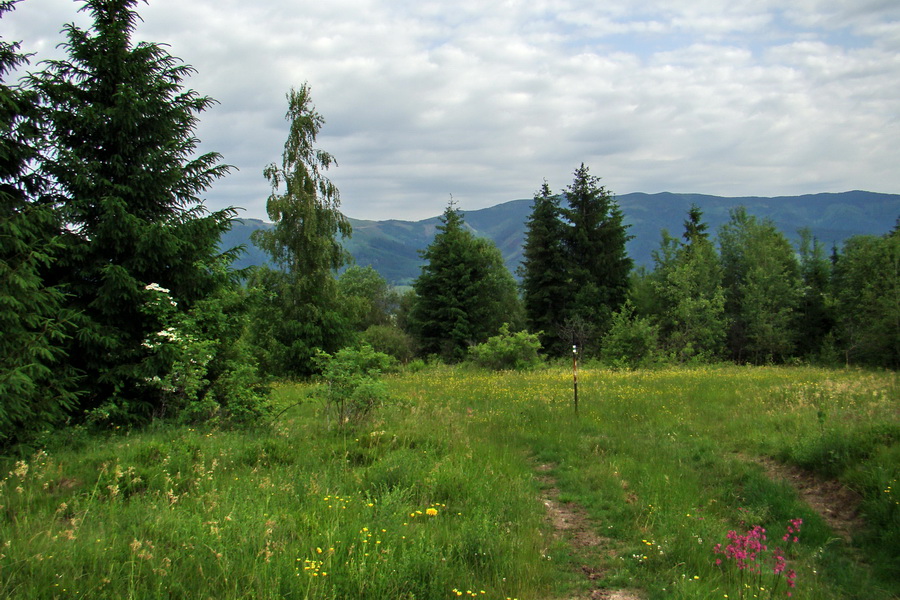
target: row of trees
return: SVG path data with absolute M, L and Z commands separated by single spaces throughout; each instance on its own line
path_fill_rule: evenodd
M 219 251 L 219 239 L 234 219 L 235 209 L 207 212 L 200 196 L 230 169 L 216 153 L 198 155 L 194 126 L 212 100 L 182 86 L 191 69 L 153 43 L 132 44 L 136 0 L 85 0 L 94 27 L 65 26 L 67 59 L 48 62 L 14 86 L 5 77 L 27 62 L 17 44 L 0 41 L 0 325 L 0 443 L 14 441 L 62 419 L 108 423 L 140 422 L 152 418 L 253 418 L 265 410 L 264 378 L 310 375 L 322 366 L 322 354 L 363 342 L 403 360 L 431 354 L 458 361 L 492 336 L 496 347 L 533 349 L 532 339 L 516 332 L 538 331 L 545 355 L 560 356 L 574 343 L 586 351 L 633 364 L 649 359 L 779 361 L 799 356 L 896 367 L 900 361 L 900 232 L 852 239 L 827 259 L 821 244 L 805 235 L 797 252 L 771 223 L 737 211 L 712 240 L 697 208 L 690 211 L 681 240 L 664 234 L 652 272 L 634 272 L 626 252 L 627 228 L 614 198 L 582 164 L 568 187 L 556 196 L 545 183 L 536 195 L 528 224 L 519 289 L 493 243 L 475 236 L 451 201 L 431 244 L 421 252 L 426 264 L 410 292 L 400 296 L 372 268 L 350 267 L 340 240 L 351 234 L 336 188 L 324 174 L 336 160 L 314 144 L 325 119 L 315 111 L 307 85 L 287 94 L 289 132 L 280 164 L 269 165 L 264 174 L 273 188 L 266 207 L 275 227 L 252 240 L 269 254 L 275 267 L 237 274 L 230 266 L 238 250 Z M 12 9 L 16 0 L 0 0 L 0 17 Z
M 618 364 L 637 365 L 661 361 L 679 362 L 732 360 L 741 363 L 780 363 L 795 359 L 896 368 L 900 363 L 900 225 L 883 236 L 856 236 L 827 256 L 823 245 L 803 229 L 796 249 L 771 221 L 754 217 L 738 207 L 713 238 L 696 205 L 688 212 L 680 239 L 663 232 L 652 270 L 633 270 L 624 246 L 630 237 L 615 199 L 582 164 L 574 173 L 573 182 L 557 195 L 552 193 L 546 181 L 535 196 L 526 229 L 519 304 L 495 246 L 468 231 L 459 212 L 448 207 L 433 243 L 422 255 L 427 261 L 408 301 L 411 318 L 401 320 L 424 353 L 456 360 L 465 356 L 467 348 L 485 341 L 506 322 L 513 328 L 538 332 L 545 356 L 563 356 L 575 344 L 584 352 Z
M 784 362 L 796 358 L 832 364 L 858 364 L 896 368 L 900 363 L 900 234 L 897 227 L 883 236 L 857 236 L 827 255 L 824 246 L 806 230 L 800 230 L 800 243 L 796 250 L 770 220 L 753 218 L 742 207 L 734 210 L 715 241 L 710 239 L 698 208 L 690 210 L 681 241 L 664 233 L 653 271 L 634 274 L 630 296 L 634 315 L 628 326 L 643 322 L 657 338 L 656 351 L 676 361 L 725 359 L 751 363 Z

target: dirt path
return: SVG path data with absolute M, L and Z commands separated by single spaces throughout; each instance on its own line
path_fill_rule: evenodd
M 565 600 L 641 600 L 641 596 L 634 591 L 621 589 L 615 590 L 603 588 L 596 583 L 603 579 L 604 573 L 600 565 L 617 555 L 613 542 L 608 538 L 598 535 L 596 524 L 582 507 L 577 504 L 559 501 L 560 492 L 551 473 L 555 465 L 543 464 L 535 468 L 537 480 L 543 485 L 541 499 L 547 511 L 547 521 L 551 524 L 555 537 L 565 540 L 582 563 L 580 570 L 588 581 L 590 590 L 580 595 L 571 596 Z
M 823 479 L 797 467 L 785 465 L 764 457 L 755 457 L 748 460 L 761 465 L 770 479 L 785 481 L 795 489 L 803 500 L 822 517 L 826 523 L 843 541 L 850 543 L 852 536 L 864 526 L 864 522 L 858 511 L 861 501 L 861 496 L 836 481 Z
M 547 517 L 556 538 L 565 540 L 581 563 L 580 571 L 589 582 L 589 591 L 570 597 L 565 600 L 642 600 L 637 590 L 603 588 L 597 583 L 605 577 L 602 565 L 617 556 L 614 541 L 597 534 L 598 527 L 583 508 L 575 503 L 559 501 L 560 492 L 552 475 L 555 464 L 542 464 L 535 467 L 536 477 L 542 486 L 541 500 L 546 509 Z M 863 527 L 864 523 L 858 511 L 861 500 L 860 496 L 836 481 L 823 479 L 799 468 L 785 465 L 768 458 L 756 458 L 740 457 L 759 464 L 770 479 L 785 481 L 797 491 L 803 501 L 819 514 L 828 525 L 841 539 L 849 544 L 853 535 Z

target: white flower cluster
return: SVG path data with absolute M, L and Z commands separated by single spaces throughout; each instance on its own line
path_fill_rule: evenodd
M 157 336 L 173 340 L 174 341 L 180 338 L 179 337 L 174 327 L 169 327 L 164 330 L 160 331 L 156 333 Z
M 154 341 L 146 338 L 142 343 L 142 346 L 149 349 L 155 349 L 161 346 L 161 344 L 168 342 L 176 342 L 181 341 L 182 338 L 175 327 L 167 327 L 166 329 L 156 332 L 157 338 L 161 338 L 163 339 Z
M 171 291 L 170 290 L 162 287 L 157 283 L 151 283 L 146 285 L 144 289 L 147 290 L 161 292 L 167 294 Z
M 164 294 L 169 295 L 170 290 L 161 286 L 157 283 L 154 282 L 149 284 L 144 287 L 145 290 L 159 292 Z M 168 297 L 168 301 L 173 307 L 177 307 L 177 302 L 170 297 Z

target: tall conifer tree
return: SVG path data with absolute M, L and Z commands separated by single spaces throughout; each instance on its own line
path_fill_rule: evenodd
M 702 219 L 702 211 L 696 204 L 692 204 L 688 212 L 688 219 L 684 221 L 684 228 L 683 239 L 690 244 L 694 244 L 702 240 L 708 240 L 709 236 L 707 232 L 708 226 Z
M 652 279 L 660 310 L 657 318 L 666 348 L 674 356 L 681 360 L 712 359 L 720 357 L 723 353 L 727 320 L 725 313 L 725 297 L 722 268 L 713 243 L 708 239 L 707 226 L 702 220 L 702 211 L 693 204 L 684 223 L 683 244 L 664 234 L 661 249 L 654 254 L 657 260 L 657 269 Z
M 10 71 L 25 63 L 27 59 L 19 53 L 19 44 L 0 40 L 0 333 L 0 445 L 62 418 L 74 402 L 74 374 L 64 361 L 63 343 L 73 331 L 70 325 L 74 315 L 63 307 L 64 297 L 60 289 L 46 285 L 45 274 L 59 249 L 57 241 L 59 225 L 52 209 L 41 197 L 46 191 L 46 181 L 32 167 L 39 157 L 43 141 L 39 125 L 38 98 L 33 91 L 17 86 L 9 86 L 3 81 Z M 0 18 L 14 7 L 15 2 L 0 0 Z
M 521 325 L 521 310 L 514 279 L 505 266 L 500 252 L 491 241 L 476 237 L 466 227 L 462 215 L 452 202 L 444 212 L 433 242 L 421 253 L 426 262 L 414 285 L 416 299 L 410 315 L 411 327 L 417 335 L 423 352 L 438 354 L 450 360 L 463 359 L 469 345 L 481 343 L 497 333 L 504 322 L 508 322 L 515 328 Z
M 573 183 L 566 188 L 566 196 L 569 207 L 564 214 L 570 224 L 567 231 L 566 241 L 571 263 L 570 273 L 572 287 L 569 318 L 579 317 L 594 324 L 600 337 L 608 329 L 612 315 L 625 301 L 632 261 L 627 254 L 626 243 L 631 237 L 626 232 L 623 214 L 611 193 L 599 184 L 600 178 L 590 175 L 588 167 L 583 164 L 575 171 Z
M 831 287 L 831 276 L 832 266 L 826 255 L 824 246 L 810 232 L 808 228 L 798 230 L 800 237 L 799 247 L 800 269 L 803 282 L 802 297 L 797 312 L 798 352 L 801 356 L 810 357 L 822 352 L 824 343 L 828 340 L 833 341 L 833 331 L 835 326 L 834 303 Z
M 551 193 L 548 183 L 544 181 L 540 191 L 534 197 L 532 211 L 526 224 L 525 240 L 523 248 L 523 263 L 520 269 L 523 302 L 528 326 L 531 331 L 540 332 L 540 339 L 544 350 L 550 354 L 560 354 L 566 346 L 557 333 L 567 318 L 565 313 L 571 288 L 566 249 L 564 243 L 566 228 L 562 220 L 562 211 L 559 198 Z
M 70 353 L 90 387 L 84 409 L 109 401 L 105 406 L 133 415 L 147 415 L 160 409 L 161 391 L 147 382 L 149 375 L 141 365 L 146 353 L 141 343 L 162 326 L 144 313 L 144 305 L 153 296 L 145 287 L 153 282 L 169 290 L 182 311 L 209 294 L 222 283 L 221 270 L 211 267 L 219 259 L 218 240 L 235 213 L 231 208 L 209 214 L 199 196 L 229 169 L 216 152 L 195 156 L 198 141 L 193 132 L 199 114 L 214 101 L 181 86 L 193 70 L 155 44 L 131 41 L 138 15 L 133 8 L 138 0 L 88 0 L 83 8 L 94 18 L 90 31 L 69 23 L 66 27 L 68 58 L 47 63 L 46 69 L 31 79 L 45 99 L 52 153 L 42 166 L 53 181 L 59 210 L 65 222 L 63 251 L 55 273 L 71 295 L 73 308 L 83 312 L 89 321 L 73 342 Z

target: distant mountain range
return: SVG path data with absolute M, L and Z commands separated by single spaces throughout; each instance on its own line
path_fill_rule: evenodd
M 676 237 L 682 234 L 684 221 L 691 204 L 699 205 L 712 235 L 729 219 L 731 209 L 743 205 L 751 215 L 770 219 L 792 242 L 798 239 L 797 231 L 805 227 L 810 229 L 814 236 L 828 247 L 841 244 L 850 236 L 866 234 L 879 235 L 889 232 L 900 216 L 900 195 L 857 191 L 778 197 L 723 197 L 694 194 L 659 193 L 655 194 L 631 193 L 616 197 L 633 237 L 626 247 L 636 265 L 652 268 L 651 252 L 659 246 L 663 228 Z M 345 240 L 345 246 L 359 265 L 373 267 L 393 285 L 409 285 L 418 276 L 423 262 L 417 252 L 431 243 L 440 220 L 438 216 L 420 221 L 387 220 L 381 221 L 350 219 L 353 229 L 352 239 Z M 532 199 L 520 199 L 481 210 L 463 211 L 466 223 L 476 235 L 493 240 L 502 253 L 508 267 L 514 273 L 521 262 L 526 220 L 531 213 Z M 234 265 L 238 268 L 267 263 L 265 254 L 249 242 L 250 234 L 256 229 L 272 227 L 270 223 L 255 219 L 242 219 L 235 222 L 233 229 L 222 237 L 223 249 L 245 244 L 247 253 Z

